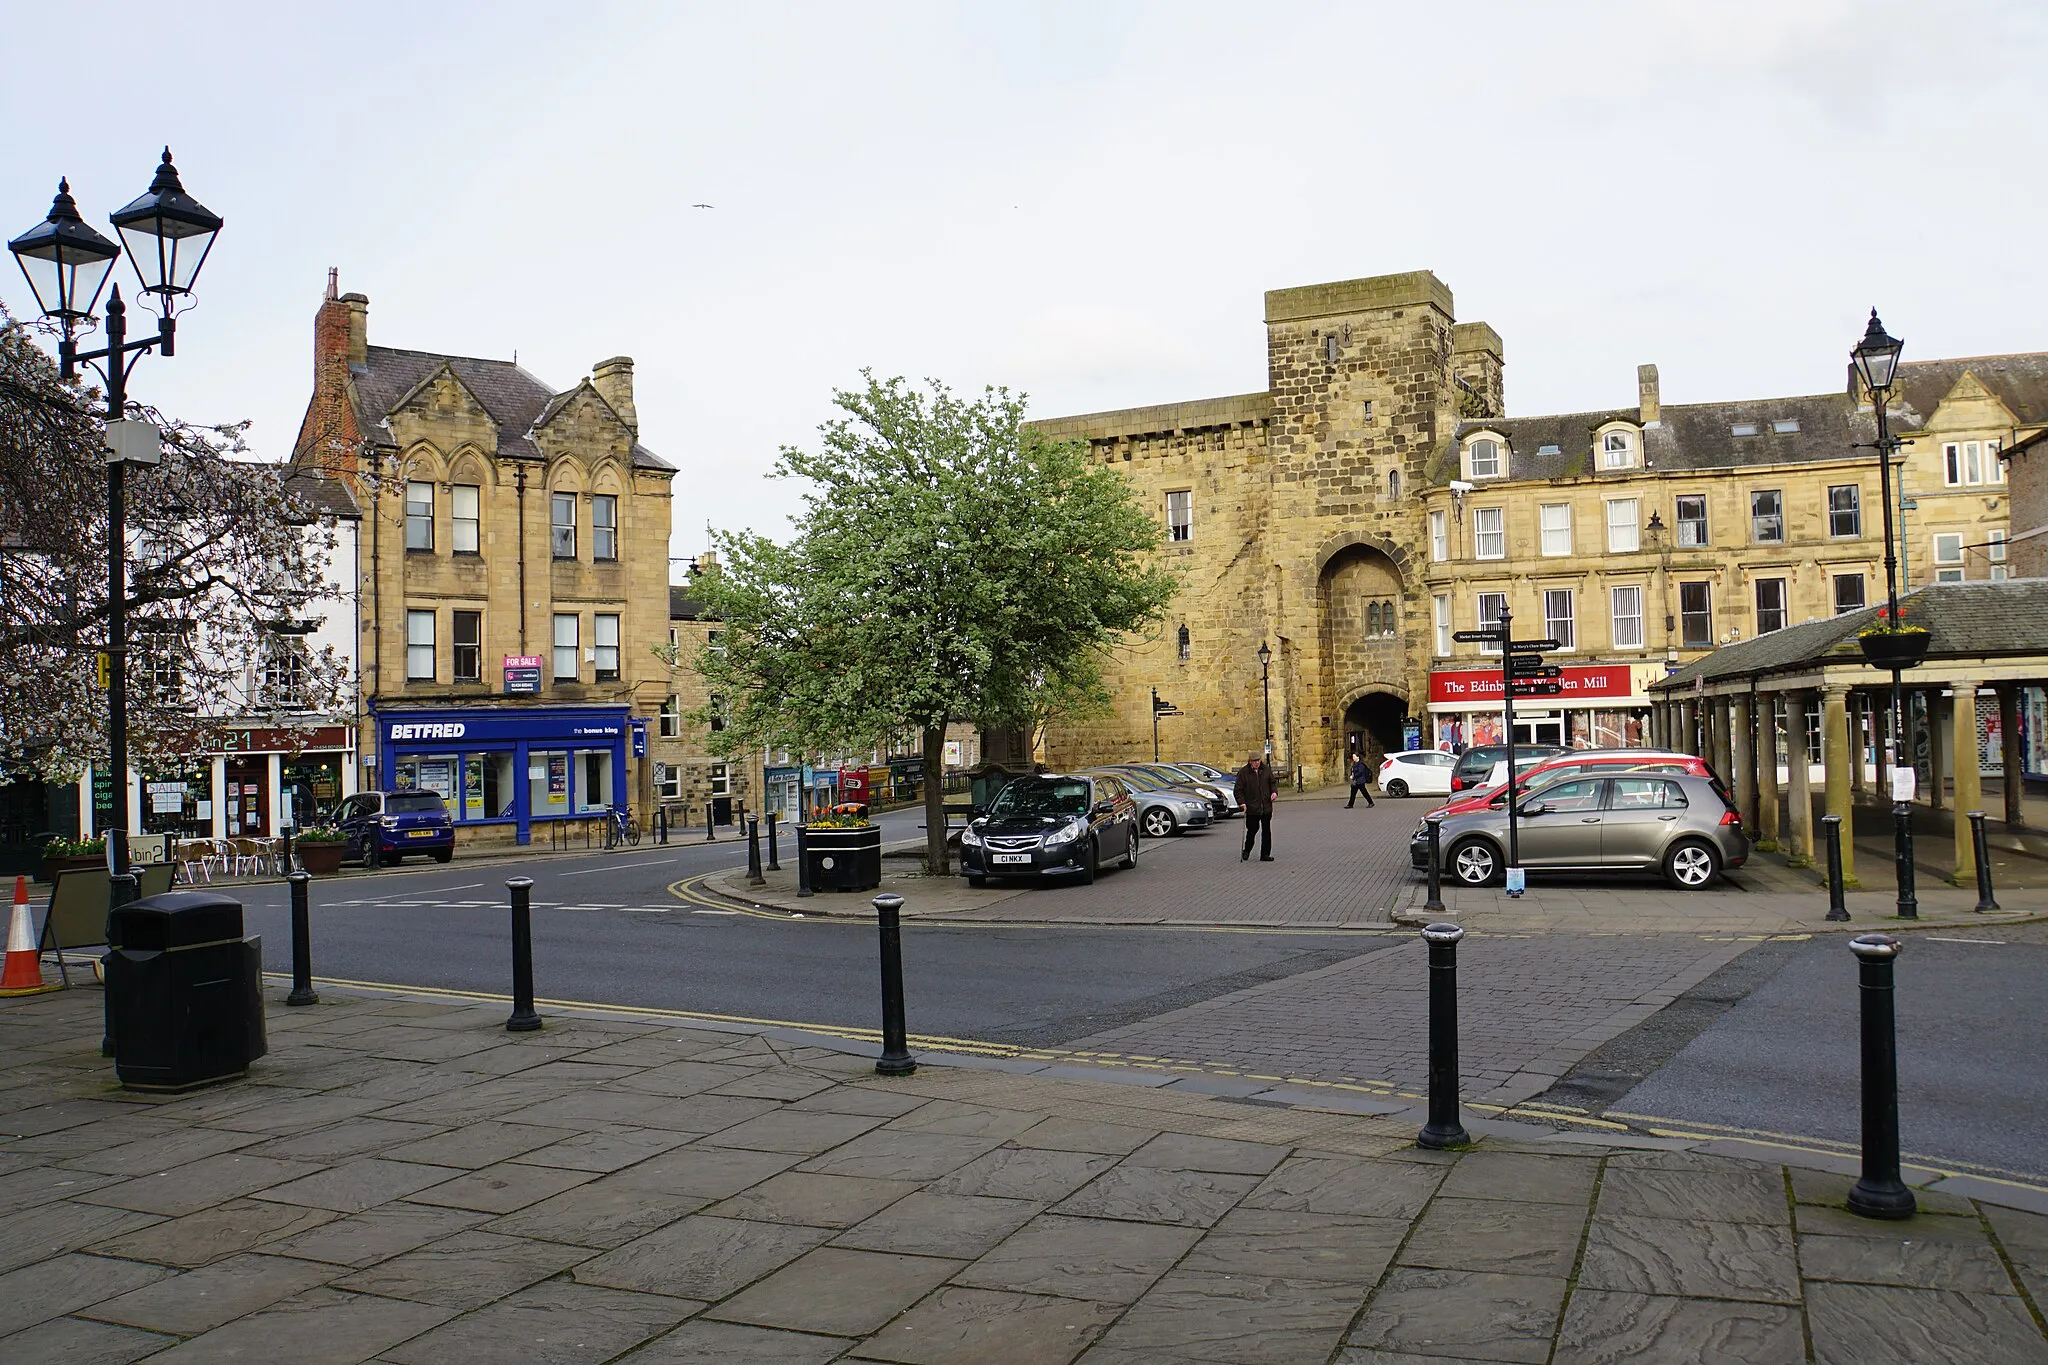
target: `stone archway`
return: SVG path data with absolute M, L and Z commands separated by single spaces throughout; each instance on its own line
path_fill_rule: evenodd
M 1364 533 L 1345 533 L 1326 542 L 1319 556 L 1318 596 L 1322 658 L 1321 696 L 1328 699 L 1324 733 L 1331 773 L 1343 773 L 1353 753 L 1363 751 L 1372 762 L 1401 747 L 1401 722 L 1407 712 L 1407 688 L 1394 680 L 1407 678 L 1408 630 L 1404 574 L 1395 549 Z
M 1365 692 L 1349 701 L 1343 711 L 1345 757 L 1347 764 L 1353 755 L 1362 754 L 1376 772 L 1381 758 L 1404 749 L 1403 724 L 1407 714 L 1406 700 L 1390 691 L 1374 689 Z

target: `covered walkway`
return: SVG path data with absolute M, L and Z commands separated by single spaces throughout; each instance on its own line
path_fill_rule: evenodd
M 1811 865 L 1819 856 L 1819 815 L 1834 814 L 1865 840 L 1890 838 L 1871 822 L 1889 820 L 1894 765 L 1901 760 L 1889 718 L 1891 674 L 1865 662 L 1858 634 L 1879 622 L 1875 607 L 1794 626 L 1719 648 L 1654 685 L 1653 733 L 1658 742 L 1704 757 L 1728 783 L 1746 824 L 1765 850 L 1782 849 L 1792 866 Z M 1925 661 L 1903 672 L 1909 762 L 1915 775 L 1914 828 L 1929 868 L 1940 867 L 1956 884 L 1974 883 L 1976 864 L 1966 812 L 1984 809 L 1992 848 L 2013 854 L 2048 858 L 2048 674 L 2048 578 L 1997 582 L 1932 584 L 1900 597 L 1902 621 L 1930 633 Z M 1858 885 L 1856 840 L 1844 839 L 1844 871 L 1851 885 Z

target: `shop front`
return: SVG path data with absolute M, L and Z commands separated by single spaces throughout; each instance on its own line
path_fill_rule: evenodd
M 313 725 L 301 728 L 239 727 L 177 735 L 171 749 L 191 756 L 139 769 L 129 787 L 130 809 L 126 819 L 115 818 L 113 785 L 106 772 L 89 769 L 93 832 L 100 833 L 117 826 L 152 834 L 169 834 L 184 838 L 270 837 L 320 824 L 335 803 L 353 792 L 354 750 L 352 729 L 341 725 Z
M 519 844 L 530 843 L 533 822 L 584 817 L 628 806 L 627 766 L 631 724 L 625 707 L 534 707 L 526 708 L 440 708 L 430 711 L 379 711 L 376 774 L 386 790 L 427 790 L 442 796 L 459 830 L 467 828 L 484 837 L 485 827 L 494 827 L 500 837 L 509 832 Z
M 1645 689 L 1663 670 L 1645 665 L 1563 666 L 1558 696 L 1518 699 L 1514 709 L 1514 742 L 1577 748 L 1645 747 L 1649 742 L 1649 698 Z M 1506 743 L 1503 725 L 1503 684 L 1500 668 L 1431 671 L 1426 738 L 1433 748 L 1456 753 L 1473 746 Z

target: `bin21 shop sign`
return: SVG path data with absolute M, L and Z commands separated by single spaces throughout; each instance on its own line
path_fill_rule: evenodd
M 1496 667 L 1488 669 L 1432 671 L 1428 680 L 1431 703 L 1501 702 L 1504 682 L 1501 670 Z M 1561 685 L 1560 698 L 1581 700 L 1629 697 L 1633 692 L 1630 667 L 1624 666 L 1565 667 L 1556 681 Z

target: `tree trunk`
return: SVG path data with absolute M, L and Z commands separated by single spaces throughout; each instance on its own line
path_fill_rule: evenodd
M 946 822 L 944 807 L 944 762 L 945 726 L 926 726 L 922 731 L 925 812 L 928 835 L 927 850 L 927 873 L 938 876 L 950 876 Z

